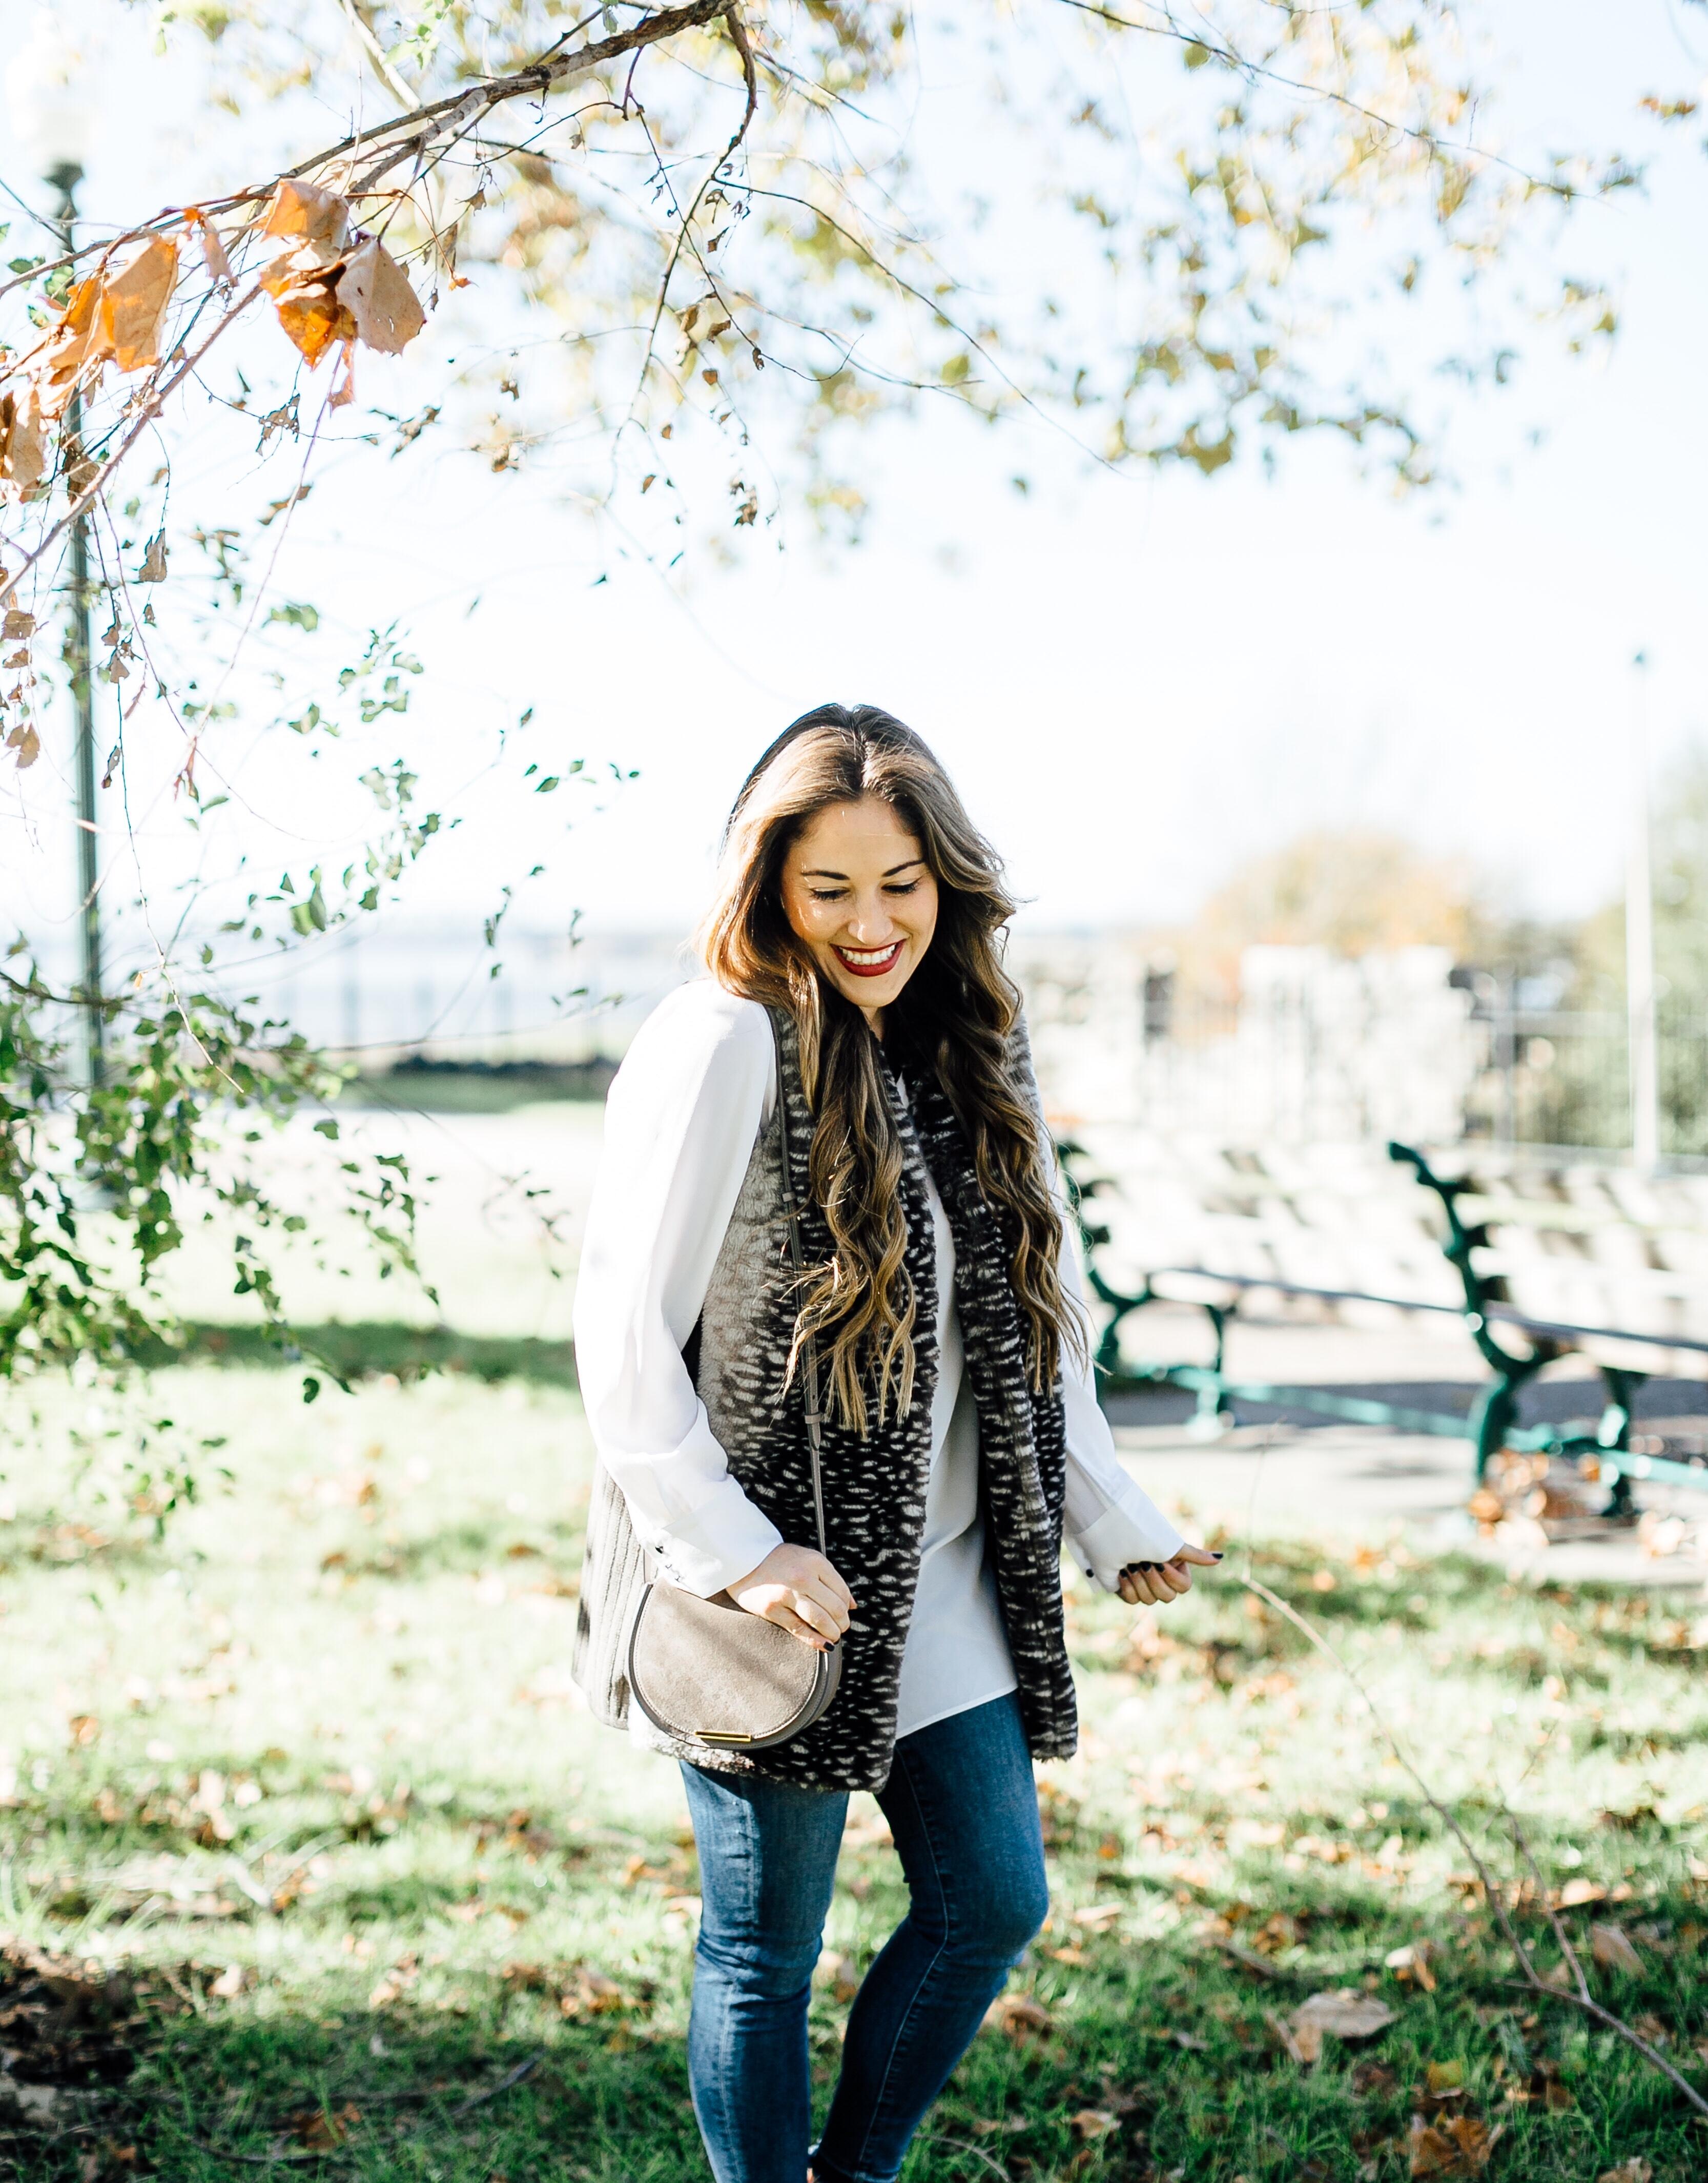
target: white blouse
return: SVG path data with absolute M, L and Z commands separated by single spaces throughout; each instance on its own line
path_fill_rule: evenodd
M 596 1449 L 623 1493 L 637 1533 L 672 1580 L 705 1597 L 756 1568 L 782 1536 L 734 1480 L 683 1362 L 682 1349 L 698 1319 L 758 1134 L 771 1114 L 775 1090 L 773 1038 L 764 1008 L 702 980 L 673 992 L 641 1028 L 609 1092 L 602 1158 L 583 1243 L 574 1314 L 578 1378 Z M 977 1417 L 965 1377 L 953 1289 L 954 1246 L 935 1187 L 930 1189 L 936 1244 L 939 1357 L 920 1578 L 901 1669 L 898 1736 L 910 1733 L 1015 1687 L 983 1540 L 978 1490 Z M 1121 1467 L 1087 1369 L 1064 1357 L 1067 1467 L 1064 1529 L 1075 1561 L 1108 1590 L 1129 1562 L 1169 1559 L 1183 1539 Z M 1063 1251 L 1063 1286 L 1080 1295 L 1075 1254 Z M 860 1571 L 841 1571 L 859 1602 Z

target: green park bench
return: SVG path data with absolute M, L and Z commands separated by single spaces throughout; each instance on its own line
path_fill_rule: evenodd
M 1471 1441 L 1478 1485 L 1497 1451 L 1506 1449 L 1558 1458 L 1609 1487 L 1608 1515 L 1629 1514 L 1633 1480 L 1708 1491 L 1708 1464 L 1633 1449 L 1633 1401 L 1648 1373 L 1594 1356 L 1595 1345 L 1614 1343 L 1708 1355 L 1708 1341 L 1684 1335 L 1575 1324 L 1528 1314 L 1510 1301 L 1505 1270 L 1491 1246 L 1491 1229 L 1513 1224 L 1572 1229 L 1592 1218 L 1572 1208 L 1481 1192 L 1472 1180 L 1439 1176 L 1421 1152 L 1395 1141 L 1387 1147 L 1391 1160 L 1412 1169 L 1418 1184 L 1435 1195 L 1445 1222 L 1439 1244 L 1455 1278 L 1457 1300 L 1352 1287 L 1338 1288 L 1206 1264 L 1158 1266 L 1145 1270 L 1136 1291 L 1123 1288 L 1109 1276 L 1110 1228 L 1097 1216 L 1098 1201 L 1114 1186 L 1090 1170 L 1085 1146 L 1065 1138 L 1058 1146 L 1080 1232 L 1090 1288 L 1108 1313 L 1094 1358 L 1100 1389 L 1110 1395 L 1168 1386 L 1196 1396 L 1198 1430 L 1207 1437 L 1227 1429 L 1241 1403 Z M 1322 1387 L 1263 1384 L 1234 1377 L 1227 1368 L 1227 1331 L 1247 1297 L 1260 1291 L 1330 1304 L 1382 1305 L 1398 1311 L 1455 1314 L 1467 1329 L 1490 1375 L 1466 1414 L 1419 1409 Z M 1602 1375 L 1605 1400 L 1600 1419 L 1558 1426 L 1520 1425 L 1520 1391 L 1549 1364 L 1574 1351 L 1591 1357 Z M 1213 1335 L 1213 1353 L 1207 1364 L 1134 1362 L 1123 1353 L 1122 1333 L 1136 1314 L 1157 1303 L 1193 1304 L 1205 1311 Z M 1509 1347 L 1502 1334 L 1521 1337 L 1522 1347 Z

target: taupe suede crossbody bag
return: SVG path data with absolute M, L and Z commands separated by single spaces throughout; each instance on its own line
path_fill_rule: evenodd
M 821 1652 L 778 1625 L 744 1610 L 724 1591 L 706 1598 L 655 1579 L 643 1592 L 629 1639 L 628 1675 L 631 1693 L 650 1721 L 673 1738 L 715 1747 L 759 1750 L 786 1742 L 821 1716 L 835 1697 L 843 1662 L 841 1641 Z M 827 1553 L 821 1472 L 821 1415 L 816 1343 L 809 1333 L 801 1345 L 804 1398 L 818 1549 Z M 798 1294 L 803 1274 L 798 1209 L 794 1188 L 788 1108 L 779 1053 L 776 1072 L 776 1103 L 781 1136 L 782 1199 Z

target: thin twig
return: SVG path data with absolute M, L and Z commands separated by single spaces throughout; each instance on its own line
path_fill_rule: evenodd
M 1527 1864 L 1564 1958 L 1574 1979 L 1580 2000 L 1586 2002 L 1593 2000 L 1583 1967 L 1517 1819 L 1509 1808 L 1505 1814 L 1516 1846 Z
M 928 2134 L 927 2141 L 937 2143 L 971 2155 L 1008 2183 L 1010 2170 L 981 2148 L 969 2142 L 939 2134 Z
M 135 421 L 83 491 L 73 498 L 65 513 L 20 564 L 17 570 L 0 583 L 0 605 L 14 595 L 22 580 L 78 519 L 85 514 L 100 495 L 107 481 L 137 441 L 155 420 L 168 397 L 195 369 L 214 344 L 263 292 L 259 280 L 226 313 L 203 342 L 172 375 L 159 384 L 139 410 Z
M 397 164 L 423 150 L 442 135 L 463 128 L 499 105 L 520 97 L 540 97 L 593 71 L 607 61 L 641 51 L 685 29 L 699 27 L 724 14 L 729 0 L 691 0 L 691 3 L 648 17 L 606 38 L 530 65 L 509 75 L 491 79 L 424 107 L 417 113 L 347 140 L 346 144 L 316 156 L 289 171 L 298 175 L 380 139 L 392 139 L 379 162 L 352 186 L 352 194 L 362 195 Z
M 563 54 L 555 46 L 523 69 L 481 83 L 358 131 L 282 171 L 284 178 L 295 179 L 385 142 L 401 130 L 408 132 L 395 157 L 388 151 L 379 174 L 445 132 L 436 125 L 458 125 L 471 114 L 485 112 L 511 100 L 558 88 L 606 61 L 715 19 L 725 13 L 729 0 L 694 0 L 691 3 L 645 19 L 603 40 Z M 0 284 L 0 297 L 99 252 L 109 252 L 126 242 L 179 225 L 198 212 L 230 211 L 264 202 L 276 189 L 278 177 L 191 205 L 169 207 L 114 238 L 91 242 Z
M 646 131 L 653 146 L 656 166 L 676 213 L 675 240 L 659 285 L 636 388 L 626 422 L 631 421 L 654 362 L 659 330 L 667 303 L 670 285 L 684 251 L 690 249 L 711 291 L 732 322 L 737 319 L 737 308 L 726 303 L 715 276 L 707 266 L 692 233 L 693 221 L 709 189 L 743 142 L 755 115 L 758 95 L 757 78 L 752 48 L 737 7 L 731 5 L 725 9 L 725 25 L 742 61 L 747 100 L 742 118 L 722 154 L 709 167 L 684 211 L 649 129 Z M 750 335 L 743 335 L 756 354 L 757 344 Z
M 1584 1993 L 1570 1992 L 1546 1982 L 1537 1971 L 1508 1914 L 1503 1893 L 1460 1820 L 1431 1789 L 1354 1669 L 1330 1642 L 1287 1602 L 1253 1576 L 1238 1580 L 1287 1619 L 1338 1668 L 1359 1695 L 1382 1737 L 1427 1804 L 1449 1830 L 1469 1858 L 1500 1930 L 1524 1974 L 1527 1986 L 1543 1997 L 1563 2001 L 1578 2008 L 1623 2039 L 1670 2080 L 1699 2113 L 1708 2117 L 1708 2102 L 1662 2054 L 1622 2019 Z
M 515 2066 L 494 2085 L 464 2100 L 442 2119 L 454 2121 L 498 2097 L 531 2074 L 545 2058 L 545 2049 L 540 2048 Z
M 1205 53 L 1237 73 L 1333 105 L 1390 133 L 1416 142 L 1433 159 L 1444 155 L 1472 164 L 1488 164 L 1511 173 L 1528 186 L 1572 203 L 1592 193 L 1561 181 L 1534 175 L 1516 162 L 1469 144 L 1444 141 L 1428 130 L 1394 119 L 1342 93 L 1285 75 L 1262 63 L 1249 59 L 1229 43 L 1217 42 L 1218 33 L 1183 29 L 1173 21 L 1143 22 L 1121 15 L 1095 0 L 1058 0 L 1058 3 L 1093 18 L 1110 28 L 1133 31 Z
M 185 2133 L 195 2145 L 220 2160 L 258 2166 L 301 2164 L 320 2161 L 357 2148 L 348 2144 L 348 2137 L 323 2148 L 298 2152 L 271 2150 L 264 2153 L 246 2153 L 219 2146 L 187 2130 Z M 513 2088 L 537 2069 L 545 2058 L 546 2050 L 540 2047 L 492 2085 L 465 2099 L 441 2116 L 431 2119 L 438 2126 L 455 2122 Z

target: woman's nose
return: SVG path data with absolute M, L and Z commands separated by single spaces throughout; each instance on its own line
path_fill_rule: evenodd
M 848 930 L 859 945 L 875 945 L 887 942 L 893 935 L 893 923 L 888 906 L 876 900 L 867 903 L 857 903 L 848 921 Z

